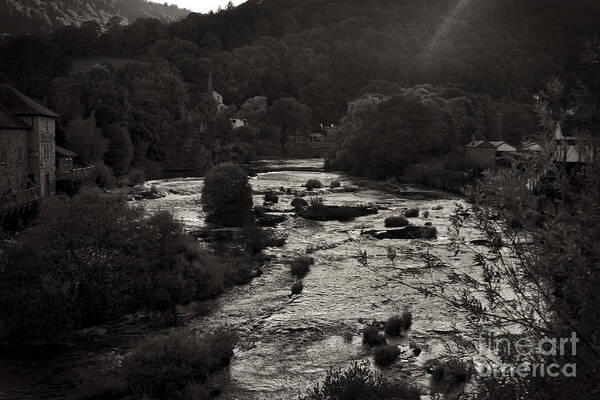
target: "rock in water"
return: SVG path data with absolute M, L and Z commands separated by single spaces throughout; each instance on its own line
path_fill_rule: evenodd
M 367 234 L 381 240 L 386 239 L 437 239 L 437 231 L 435 227 L 425 226 L 408 226 L 401 229 L 394 229 L 390 230 L 378 231 L 372 230 L 363 232 L 363 234 Z

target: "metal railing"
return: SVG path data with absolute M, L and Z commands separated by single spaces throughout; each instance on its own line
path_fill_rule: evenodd
M 76 168 L 71 170 L 61 171 L 62 170 L 57 171 L 57 180 L 62 180 L 77 181 L 92 178 L 96 167 L 92 166 L 88 167 Z
M 11 210 L 18 207 L 26 205 L 35 201 L 41 198 L 41 191 L 40 187 L 35 187 L 1 196 L 0 197 L 0 211 L 3 212 Z

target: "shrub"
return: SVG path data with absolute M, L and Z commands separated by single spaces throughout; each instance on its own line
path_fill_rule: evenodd
M 301 277 L 305 276 L 310 270 L 310 266 L 314 264 L 314 258 L 307 256 L 300 256 L 293 259 L 290 263 L 290 268 L 292 275 L 296 276 Z
M 144 183 L 146 181 L 146 177 L 145 173 L 141 169 L 135 168 L 129 172 L 128 177 L 130 186 L 136 186 L 136 185 Z
M 270 238 L 268 234 L 265 229 L 255 223 L 249 223 L 244 225 L 240 231 L 238 240 L 250 254 L 258 254 L 268 246 L 269 240 Z
M 394 227 L 403 227 L 408 225 L 409 221 L 405 218 L 401 216 L 393 216 L 385 219 L 385 226 L 389 228 Z
M 435 359 L 429 366 L 428 371 L 431 375 L 432 382 L 439 390 L 444 391 L 452 388 L 452 386 L 464 384 L 471 380 L 472 372 L 472 368 L 468 363 L 459 359 L 453 358 L 443 362 Z
M 426 218 L 430 217 L 429 216 L 429 211 L 424 211 L 423 213 L 423 217 Z
M 367 327 L 363 331 L 363 344 L 370 346 L 377 346 L 384 345 L 386 342 L 385 336 L 379 332 L 379 330 L 376 326 L 372 325 Z
M 405 217 L 410 218 L 415 218 L 419 216 L 419 209 L 417 208 L 413 208 L 411 209 L 407 209 L 405 212 Z
M 353 334 L 351 331 L 347 330 L 344 330 L 341 335 L 346 343 L 351 343 L 353 340 L 354 335 Z
M 96 180 L 96 184 L 104 188 L 114 185 L 116 179 L 113 174 L 112 170 L 101 161 L 98 161 L 95 165 Z
M 391 383 L 381 376 L 373 373 L 370 368 L 368 361 L 360 364 L 356 363 L 351 367 L 345 370 L 340 369 L 336 370 L 330 370 L 327 375 L 322 384 L 310 389 L 305 396 L 301 397 L 301 400 L 365 400 L 369 399 L 390 400 L 420 400 L 420 392 L 412 386 L 404 382 L 396 383 Z
M 275 193 L 271 192 L 267 192 L 264 197 L 264 201 L 267 202 L 274 203 L 278 203 L 279 199 L 279 198 Z
M 401 315 L 395 315 L 389 318 L 385 325 L 384 329 L 386 334 L 390 336 L 400 336 L 404 331 L 409 330 L 412 324 L 412 314 L 407 311 Z
M 87 192 L 73 198 L 55 198 L 44 203 L 38 223 L 31 229 L 25 232 L 0 257 L 0 318 L 4 321 L 9 334 L 18 341 L 64 342 L 76 330 L 104 323 L 132 312 L 143 310 L 165 311 L 173 308 L 176 304 L 211 294 L 220 289 L 221 284 L 218 269 L 207 254 L 201 252 L 194 238 L 186 235 L 181 224 L 166 210 L 148 218 L 141 209 L 131 207 L 121 198 L 105 196 L 95 192 Z
M 306 207 L 308 207 L 308 202 L 304 199 L 299 197 L 295 197 L 292 201 L 291 204 L 297 211 Z
M 339 180 L 335 180 L 330 183 L 330 188 L 332 188 L 332 189 L 341 187 L 341 182 Z
M 322 188 L 322 184 L 319 180 L 315 179 L 310 179 L 306 182 L 305 187 L 309 190 L 310 190 Z
M 303 284 L 302 280 L 298 280 L 292 285 L 291 289 L 292 295 L 294 295 L 301 294 L 303 290 Z
M 388 366 L 394 363 L 400 355 L 400 351 L 396 345 L 390 345 L 385 345 L 378 347 L 374 350 L 374 359 L 376 364 L 380 366 Z
M 242 226 L 250 220 L 252 207 L 253 203 L 252 198 L 252 191 L 246 173 L 238 166 L 231 163 L 214 166 L 206 175 L 202 192 L 201 200 L 204 209 L 208 214 L 206 220 L 219 226 L 227 226 L 231 227 Z
M 210 334 L 198 337 L 194 332 L 186 331 L 149 339 L 138 346 L 123 362 L 123 370 L 130 389 L 133 393 L 151 398 L 166 399 L 183 399 L 181 393 L 191 386 L 206 381 L 209 375 L 228 365 L 233 355 L 235 338 L 231 333 L 224 330 L 218 330 Z

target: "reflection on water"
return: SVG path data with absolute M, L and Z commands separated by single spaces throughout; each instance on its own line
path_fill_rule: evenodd
M 261 162 L 258 167 L 268 171 L 251 178 L 255 204 L 263 204 L 262 192 L 269 190 L 293 189 L 303 194 L 307 179 L 319 179 L 325 186 L 309 195 L 323 197 L 326 204 L 372 204 L 379 208 L 379 214 L 359 218 L 349 222 L 314 222 L 295 217 L 290 204 L 294 195 L 280 195 L 279 203 L 271 207 L 277 212 L 288 214 L 289 218 L 276 229 L 288 235 L 287 245 L 266 251 L 273 256 L 273 261 L 264 268 L 264 274 L 245 286 L 234 288 L 217 300 L 213 311 L 202 317 L 196 315 L 192 306 L 180 310 L 189 325 L 200 330 L 225 323 L 238 331 L 241 338 L 228 373 L 217 380 L 224 388 L 223 399 L 292 399 L 319 380 L 329 368 L 347 366 L 353 362 L 371 358 L 368 350 L 362 346 L 360 333 L 366 322 L 373 320 L 384 321 L 392 314 L 409 308 L 413 314 L 413 327 L 407 336 L 397 341 L 403 353 L 399 362 L 381 372 L 392 377 L 410 374 L 426 386 L 427 381 L 423 366 L 424 362 L 445 353 L 462 353 L 460 338 L 470 338 L 466 321 L 440 300 L 425 297 L 399 283 L 418 284 L 442 280 L 449 282 L 446 276 L 455 268 L 468 269 L 468 260 L 455 259 L 455 266 L 425 271 L 419 262 L 400 256 L 393 262 L 397 272 L 390 270 L 391 263 L 386 256 L 387 246 L 415 246 L 409 241 L 390 240 L 380 241 L 360 234 L 364 229 L 383 228 L 383 221 L 388 216 L 400 214 L 407 206 L 429 211 L 429 217 L 412 219 L 412 223 L 422 225 L 428 221 L 438 229 L 438 239 L 432 243 L 435 253 L 447 256 L 448 219 L 459 199 L 447 197 L 441 200 L 419 200 L 403 198 L 376 190 L 364 188 L 357 192 L 334 192 L 328 189 L 331 181 L 340 180 L 342 185 L 354 183 L 352 178 L 334 173 L 318 172 L 323 160 Z M 152 182 L 160 189 L 169 193 L 165 198 L 142 202 L 149 212 L 167 208 L 184 222 L 187 229 L 193 230 L 203 226 L 203 215 L 198 201 L 203 179 L 186 178 Z M 301 295 L 290 297 L 290 287 L 293 282 L 286 263 L 289 258 L 308 252 L 317 260 L 304 281 L 304 290 Z M 0 372 L 0 398 L 36 398 L 11 391 L 10 384 L 19 385 L 10 372 Z M 359 265 L 355 257 L 359 250 L 366 250 L 369 257 L 369 270 Z M 413 357 L 409 345 L 418 346 L 424 350 L 419 357 Z M 353 333 L 353 341 L 347 344 L 340 335 L 345 331 Z M 0 361 L 0 369 L 20 368 Z M 107 356 L 105 352 L 95 358 Z

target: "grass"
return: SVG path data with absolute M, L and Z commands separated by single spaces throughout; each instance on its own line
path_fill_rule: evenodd
M 396 345 L 389 344 L 378 347 L 374 350 L 374 357 L 375 363 L 379 366 L 388 366 L 394 363 L 398 358 L 400 354 L 400 351 Z
M 295 258 L 290 262 L 290 270 L 293 275 L 299 277 L 304 277 L 310 270 L 310 266 L 314 264 L 314 258 L 307 256 L 299 256 Z
M 373 325 L 366 327 L 363 331 L 363 344 L 365 344 L 372 347 L 376 346 L 380 346 L 386 344 L 386 339 L 384 335 L 380 333 L 378 328 Z
M 386 218 L 384 222 L 386 227 L 390 228 L 395 227 L 402 227 L 406 226 L 410 223 L 409 222 L 405 217 L 401 216 L 393 216 Z
M 386 323 L 384 329 L 386 334 L 390 336 L 400 336 L 404 331 L 409 330 L 412 325 L 412 314 L 409 312 L 405 312 L 401 315 L 395 315 L 390 317 Z

